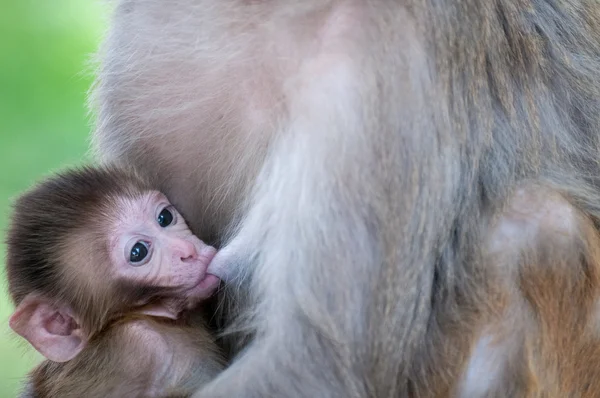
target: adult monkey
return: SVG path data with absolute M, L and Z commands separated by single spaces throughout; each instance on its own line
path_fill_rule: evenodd
M 95 141 L 102 160 L 131 164 L 153 177 L 200 236 L 234 236 L 215 261 L 238 270 L 237 280 L 254 295 L 247 310 L 256 334 L 247 351 L 199 397 L 321 396 L 326 397 L 442 396 L 453 391 L 467 361 L 477 329 L 475 319 L 485 311 L 487 270 L 482 248 L 490 223 L 519 183 L 535 198 L 536 183 L 543 181 L 581 208 L 586 216 L 598 216 L 597 188 L 600 115 L 600 5 L 594 0 L 404 0 L 245 1 L 241 0 L 120 0 L 103 50 L 95 100 L 99 118 Z M 519 221 L 532 225 L 540 218 L 535 209 Z M 539 208 L 563 202 L 545 202 L 542 196 Z M 550 217 L 562 214 L 560 209 L 544 213 Z

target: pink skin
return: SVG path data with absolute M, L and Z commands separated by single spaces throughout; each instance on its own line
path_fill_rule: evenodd
M 185 221 L 164 195 L 158 191 L 153 191 L 136 200 L 120 199 L 117 205 L 119 212 L 110 234 L 109 244 L 111 260 L 117 277 L 140 281 L 142 283 L 157 286 L 175 288 L 177 293 L 172 302 L 164 303 L 165 308 L 170 312 L 176 312 L 193 306 L 212 295 L 220 284 L 220 278 L 206 271 L 216 253 L 216 249 L 205 244 L 190 231 Z M 129 262 L 132 246 L 141 241 L 147 243 L 148 253 L 144 260 L 137 263 Z M 172 223 L 165 227 L 161 226 L 158 221 L 159 215 L 166 208 L 173 216 Z
M 237 259 L 243 251 L 238 248 L 242 245 L 238 241 L 234 241 L 229 244 L 218 251 L 209 265 L 207 272 L 216 276 L 226 282 L 232 279 L 231 263 L 235 263 Z

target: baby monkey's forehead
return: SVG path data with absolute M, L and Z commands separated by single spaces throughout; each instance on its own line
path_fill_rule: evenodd
M 133 197 L 123 196 L 115 198 L 112 202 L 113 208 L 111 212 L 116 216 L 112 221 L 118 226 L 144 221 L 148 218 L 153 219 L 156 215 L 156 211 L 161 208 L 171 204 L 163 192 L 152 190 L 140 194 Z
M 150 190 L 134 195 L 130 195 L 112 198 L 106 210 L 105 220 L 107 229 L 106 234 L 109 252 L 113 253 L 114 249 L 121 246 L 126 238 L 140 233 L 145 234 L 150 233 L 155 226 L 160 211 L 166 207 L 171 205 L 168 199 L 163 193 L 156 190 Z

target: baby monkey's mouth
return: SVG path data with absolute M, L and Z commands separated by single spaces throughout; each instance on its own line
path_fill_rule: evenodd
M 211 273 L 207 272 L 208 267 L 215 256 L 217 252 L 215 248 L 208 246 L 203 249 L 200 255 L 200 262 L 199 266 L 203 268 L 203 270 L 197 282 L 193 286 L 193 287 L 185 291 L 184 295 L 186 300 L 185 308 L 188 309 L 196 305 L 201 301 L 210 297 L 219 287 L 221 280 L 219 277 Z
M 216 249 L 209 247 L 203 247 L 199 253 L 197 263 L 191 266 L 198 268 L 196 281 L 184 287 L 178 288 L 168 288 L 162 294 L 155 296 L 156 300 L 151 303 L 146 303 L 142 307 L 148 315 L 165 316 L 172 319 L 178 319 L 184 311 L 192 310 L 215 293 L 221 282 L 220 278 L 207 271 L 208 266 L 216 254 Z M 151 311 L 146 310 L 150 307 Z

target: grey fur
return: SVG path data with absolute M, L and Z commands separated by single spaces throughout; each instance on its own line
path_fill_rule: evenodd
M 592 217 L 600 215 L 598 201 L 600 102 L 600 4 L 594 0 L 552 1 L 548 0 L 296 1 L 188 0 L 119 0 L 100 58 L 100 71 L 92 103 L 98 115 L 95 146 L 102 161 L 132 164 L 155 179 L 201 238 L 229 236 L 243 248 L 236 258 L 248 259 L 235 280 L 254 296 L 242 310 L 248 331 L 257 335 L 232 366 L 198 397 L 363 397 L 434 396 L 450 386 L 465 364 L 464 355 L 441 349 L 472 340 L 471 310 L 485 293 L 485 272 L 480 263 L 480 244 L 489 221 L 520 181 L 550 181 Z

